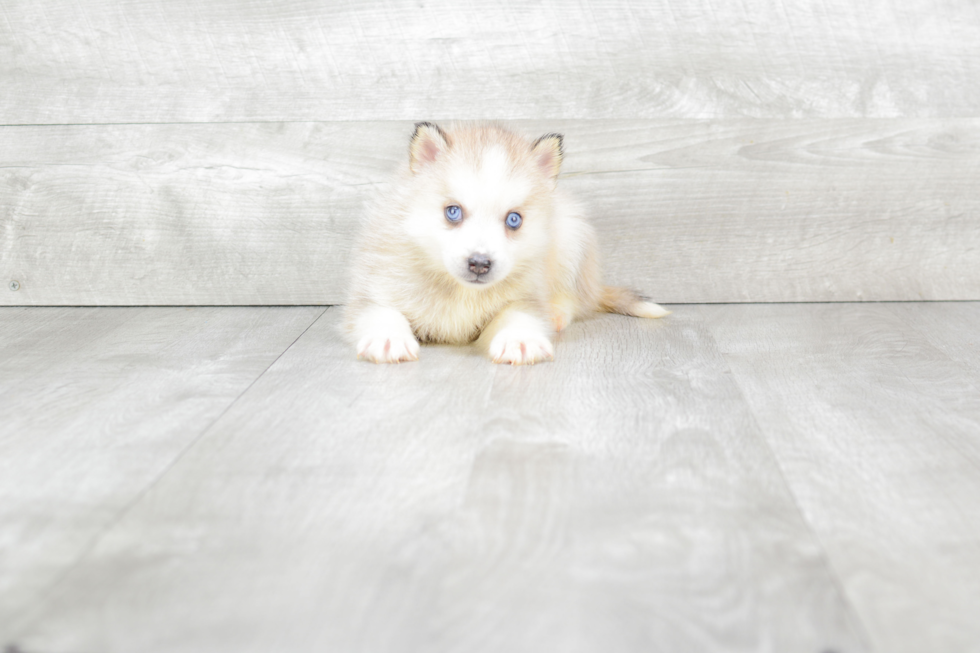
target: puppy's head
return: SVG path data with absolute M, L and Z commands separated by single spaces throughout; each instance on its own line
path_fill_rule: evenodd
M 546 255 L 554 191 L 562 159 L 562 136 L 550 134 L 534 141 L 495 126 L 463 127 L 445 130 L 431 123 L 418 123 L 410 145 L 408 212 L 404 222 L 407 233 L 425 254 L 427 264 L 448 274 L 461 285 L 477 290 L 492 286 L 518 271 L 540 263 Z

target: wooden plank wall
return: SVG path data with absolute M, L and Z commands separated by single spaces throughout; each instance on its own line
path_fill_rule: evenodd
M 0 304 L 330 304 L 344 301 L 345 268 L 363 204 L 404 156 L 413 120 L 503 120 L 529 132 L 564 131 L 568 154 L 562 181 L 593 209 L 611 282 L 628 284 L 663 302 L 980 299 L 980 7 L 970 0 L 893 2 L 733 3 L 624 0 L 494 4 L 486 7 L 448 2 L 211 2 L 14 0 L 0 7 Z

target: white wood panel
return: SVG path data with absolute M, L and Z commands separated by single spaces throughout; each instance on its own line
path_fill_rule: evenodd
M 972 0 L 855 3 L 848 0 L 758 3 L 662 0 L 618 0 L 481 3 L 438 0 L 422 3 L 400 0 L 350 2 L 303 0 L 131 1 L 9 0 L 0 5 L 0 124 L 275 120 L 652 118 L 977 116 L 980 97 L 980 16 Z
M 529 132 L 565 131 L 567 156 L 562 184 L 587 203 L 599 232 L 609 281 L 631 286 L 662 302 L 896 300 L 980 299 L 980 124 L 980 120 L 902 120 L 726 121 L 546 121 L 514 123 Z M 363 205 L 406 154 L 411 123 L 313 123 L 0 127 L 0 305 L 333 304 L 345 301 L 345 268 Z
M 109 525 L 178 458 L 185 449 L 324 311 L 319 308 L 5 308 L 0 309 L 0 616 L 0 649 L 14 632 Z
M 798 651 L 867 651 L 827 568 L 822 550 L 805 525 L 728 369 L 700 321 L 679 309 L 669 320 L 648 321 L 609 316 L 569 328 L 558 345 L 555 363 L 526 368 L 497 367 L 467 348 L 424 346 L 419 363 L 389 367 L 359 363 L 337 334 L 339 309 L 330 309 L 93 548 L 14 641 L 25 650 L 126 652 L 377 651 Z
M 898 318 L 908 322 L 912 327 L 919 331 L 930 344 L 944 353 L 954 361 L 980 375 L 980 303 L 918 303 L 916 304 L 900 304 L 890 307 L 892 311 Z
M 915 327 L 916 313 L 932 311 L 931 307 L 896 305 L 812 305 L 688 307 L 708 318 L 708 324 L 746 397 L 806 517 L 826 549 L 829 560 L 877 650 L 890 653 L 930 651 L 977 651 L 980 644 L 980 441 L 980 379 L 976 373 L 929 344 Z M 976 312 L 976 304 L 943 306 L 961 321 Z

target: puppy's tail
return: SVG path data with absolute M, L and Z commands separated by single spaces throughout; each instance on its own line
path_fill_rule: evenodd
M 599 303 L 600 310 L 607 312 L 645 318 L 659 318 L 670 314 L 671 312 L 656 304 L 641 297 L 631 290 L 617 287 L 605 286 L 602 291 Z

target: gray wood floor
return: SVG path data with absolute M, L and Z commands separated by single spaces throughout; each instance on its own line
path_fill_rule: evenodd
M 528 368 L 495 367 L 467 348 L 424 347 L 419 363 L 385 367 L 356 362 L 337 334 L 337 308 L 1 308 L 0 316 L 0 646 L 26 653 L 326 651 L 689 651 L 858 652 L 980 651 L 980 303 L 681 305 L 664 321 L 606 316 L 572 326 L 557 344 L 556 362 Z

